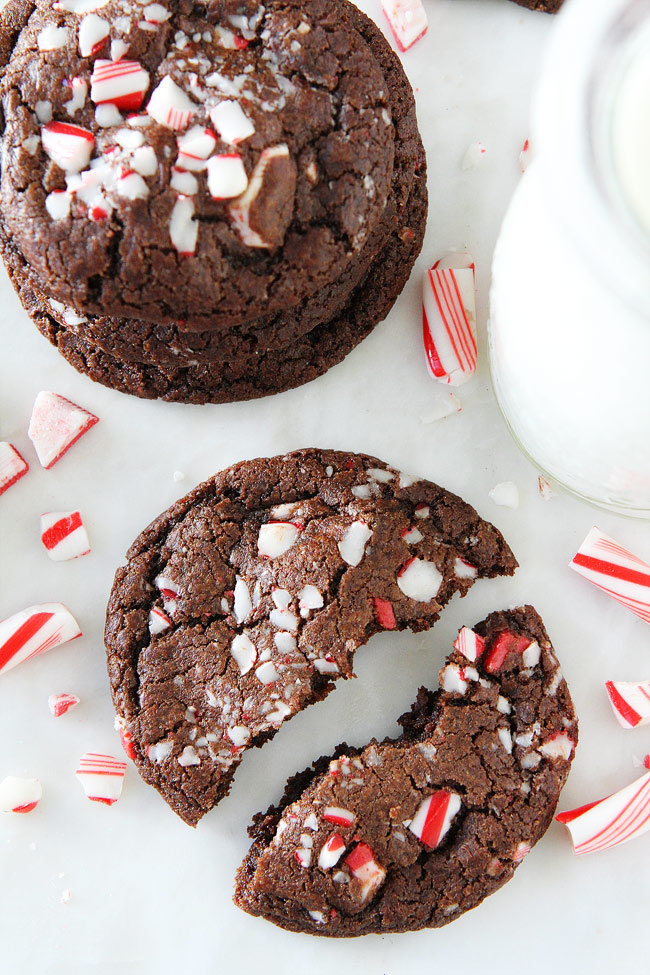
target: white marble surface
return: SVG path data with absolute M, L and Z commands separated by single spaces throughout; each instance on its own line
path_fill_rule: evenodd
M 419 277 L 417 270 L 389 318 L 341 365 L 309 386 L 261 402 L 211 407 L 187 407 L 139 401 L 102 388 L 75 373 L 34 330 L 2 274 L 0 437 L 14 442 L 31 464 L 30 474 L 0 498 L 0 618 L 35 602 L 64 600 L 80 621 L 84 637 L 0 677 L 0 775 L 39 776 L 44 799 L 32 814 L 0 819 L 0 970 L 8 973 L 290 972 L 307 967 L 314 974 L 359 971 L 395 975 L 416 970 L 505 973 L 646 971 L 650 884 L 647 836 L 612 852 L 576 859 L 563 829 L 555 823 L 509 884 L 480 907 L 443 930 L 336 943 L 288 934 L 236 911 L 230 901 L 233 875 L 248 845 L 245 830 L 252 814 L 278 797 L 286 777 L 345 738 L 355 744 L 396 732 L 395 718 L 410 705 L 419 684 L 435 685 L 439 665 L 458 627 L 503 606 L 530 600 L 543 615 L 561 660 L 581 719 L 581 741 L 560 808 L 569 808 L 612 792 L 637 776 L 632 760 L 650 751 L 648 730 L 622 731 L 613 719 L 602 685 L 606 679 L 647 679 L 650 633 L 646 625 L 572 573 L 565 566 L 593 523 L 650 561 L 650 525 L 608 515 L 560 493 L 546 503 L 538 496 L 536 472 L 515 448 L 494 403 L 486 362 L 485 321 L 490 258 L 499 223 L 518 176 L 518 153 L 525 137 L 531 90 L 552 21 L 500 0 L 428 0 L 429 34 L 402 58 L 417 92 L 420 122 L 429 158 L 430 221 L 419 271 L 451 247 L 468 247 L 477 259 L 482 361 L 477 379 L 460 391 L 464 412 L 432 424 L 421 420 L 443 391 L 426 373 L 420 334 Z M 425 475 L 460 493 L 504 531 L 522 565 L 514 579 L 478 584 L 463 602 L 453 602 L 432 634 L 380 635 L 357 655 L 357 678 L 283 727 L 275 740 L 243 761 L 230 796 L 192 831 L 128 768 L 122 798 L 112 809 L 86 801 L 72 772 L 86 749 L 121 754 L 110 703 L 102 643 L 104 607 L 115 568 L 133 537 L 153 517 L 206 476 L 239 459 L 274 454 L 307 444 L 368 451 L 399 467 Z M 41 470 L 25 433 L 34 397 L 41 388 L 60 392 L 97 414 L 102 421 L 50 471 Z M 43 511 L 81 507 L 91 537 L 92 555 L 71 563 L 50 563 L 39 543 L 38 515 Z M 522 499 L 517 511 L 496 507 L 487 494 L 504 479 L 516 481 Z M 76 692 L 83 703 L 56 721 L 46 708 L 49 693 Z M 467 146 L 480 139 L 488 150 L 477 169 L 460 169 Z M 363 7 L 384 26 L 377 0 L 364 0 Z

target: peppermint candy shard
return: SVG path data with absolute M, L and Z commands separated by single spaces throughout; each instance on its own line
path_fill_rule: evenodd
M 650 681 L 637 683 L 631 682 L 620 682 L 608 681 L 605 685 L 613 711 L 620 725 L 625 728 L 632 728 L 645 725 L 650 723 Z
M 12 444 L 7 442 L 0 442 L 0 496 L 28 472 L 29 468 L 28 464 Z
M 210 111 L 210 118 L 222 141 L 231 145 L 235 145 L 251 136 L 256 132 L 254 126 L 237 101 L 223 101 Z
M 185 92 L 167 74 L 152 93 L 151 98 L 146 108 L 149 115 L 160 124 L 169 128 L 180 131 L 186 128 L 196 110 L 196 106 Z M 118 62 L 122 64 L 126 62 Z
M 229 154 L 220 154 L 212 157 L 206 162 L 208 188 L 213 199 L 231 199 L 239 196 L 245 191 L 248 184 L 248 179 L 242 158 L 239 154 L 231 153 Z
M 41 540 L 50 558 L 55 561 L 63 561 L 83 556 L 90 553 L 90 547 L 87 533 L 79 511 L 70 512 L 52 512 L 41 515 Z
M 435 849 L 440 843 L 448 831 L 452 821 L 461 808 L 461 801 L 458 795 L 443 789 L 433 793 L 421 803 L 408 828 L 422 843 L 431 849 Z
M 318 866 L 324 870 L 330 869 L 337 864 L 346 848 L 345 842 L 339 833 L 334 833 L 329 836 L 326 842 L 322 847 L 319 855 Z
M 646 622 L 650 624 L 650 566 L 625 549 L 615 541 L 594 526 L 589 533 L 571 562 L 569 567 L 621 603 Z
M 295 544 L 302 528 L 302 524 L 287 522 L 269 522 L 260 526 L 257 545 L 259 555 L 270 558 L 274 558 L 283 554 Z
M 42 788 L 38 779 L 32 778 L 21 778 L 7 775 L 0 783 L 0 812 L 6 812 L 24 814 L 32 811 L 36 806 L 42 797 Z
M 80 700 L 77 696 L 69 694 L 58 694 L 48 696 L 48 706 L 51 713 L 54 717 L 59 717 L 80 703 Z
M 346 827 L 352 826 L 355 821 L 355 815 L 351 811 L 338 807 L 333 807 L 329 806 L 324 808 L 322 816 L 325 821 L 338 825 Z
M 444 578 L 434 563 L 413 557 L 401 567 L 397 579 L 397 585 L 404 595 L 416 601 L 429 602 L 438 594 Z
M 357 566 L 361 561 L 364 556 L 367 542 L 372 538 L 373 531 L 364 521 L 360 520 L 352 523 L 346 530 L 342 538 L 338 544 L 338 548 L 343 561 L 352 566 Z
M 359 897 L 362 903 L 369 901 L 385 880 L 386 870 L 376 860 L 372 848 L 364 842 L 359 842 L 343 861 L 352 875 L 360 883 Z
M 41 127 L 41 138 L 43 149 L 51 160 L 61 169 L 68 173 L 77 173 L 86 168 L 90 160 L 95 142 L 94 135 L 89 131 L 74 124 L 52 121 Z
M 92 56 L 98 52 L 103 47 L 110 35 L 110 28 L 108 23 L 94 13 L 89 13 L 82 20 L 79 26 L 79 32 L 78 37 L 80 54 L 84 57 Z
M 462 654 L 471 662 L 476 662 L 483 653 L 485 648 L 485 643 L 482 637 L 468 627 L 462 627 L 459 632 L 456 640 L 453 645 L 456 650 Z
M 170 215 L 169 231 L 172 243 L 178 252 L 184 256 L 191 256 L 195 253 L 198 235 L 199 224 L 194 220 L 195 208 L 194 202 L 190 197 L 179 195 Z
M 499 671 L 511 653 L 521 655 L 533 644 L 529 637 L 513 633 L 509 631 L 504 631 L 498 634 L 496 639 L 489 648 L 484 661 L 484 668 L 489 673 L 495 673 Z
M 87 797 L 92 801 L 103 803 L 110 806 L 118 800 L 122 791 L 124 775 L 126 770 L 126 763 L 109 755 L 94 753 L 85 753 L 81 758 L 75 774 Z
M 228 208 L 229 216 L 243 243 L 248 247 L 272 249 L 281 245 L 293 215 L 293 204 L 297 177 L 295 164 L 291 158 L 286 144 L 264 148 L 253 170 L 245 192 Z M 273 213 L 273 220 L 268 216 Z
M 556 820 L 566 826 L 569 831 L 574 848 L 574 852 L 578 855 L 595 852 L 614 847 L 641 835 L 650 829 L 650 771 L 619 792 L 603 799 L 557 815 Z
M 42 391 L 36 397 L 28 429 L 28 435 L 33 444 L 41 464 L 44 468 L 49 469 L 76 443 L 78 439 L 99 421 L 97 417 L 64 397 L 52 392 Z
M 468 267 L 444 268 L 440 262 L 425 273 L 423 284 L 423 336 L 427 365 L 434 378 L 453 386 L 461 385 L 473 377 L 477 364 L 477 351 L 475 297 L 475 273 L 473 265 Z
M 372 597 L 371 601 L 373 605 L 376 619 L 379 624 L 383 629 L 390 630 L 396 629 L 396 621 L 392 604 L 387 600 L 377 597 Z
M 205 168 L 206 161 L 214 150 L 217 140 L 213 132 L 204 126 L 196 125 L 178 139 L 178 148 L 179 152 L 176 163 L 177 168 L 189 171 L 199 171 Z
M 0 673 L 11 669 L 26 660 L 57 647 L 82 635 L 77 622 L 64 605 L 59 603 L 46 603 L 32 606 L 0 622 Z
M 149 74 L 138 62 L 121 60 L 117 61 L 98 59 L 94 64 L 91 79 L 91 100 L 97 105 L 109 103 L 120 109 L 127 111 L 138 111 L 142 106 L 145 94 L 149 86 Z
M 382 9 L 390 26 L 399 50 L 404 52 L 426 33 L 428 26 L 428 22 L 425 10 L 421 0 L 382 0 Z

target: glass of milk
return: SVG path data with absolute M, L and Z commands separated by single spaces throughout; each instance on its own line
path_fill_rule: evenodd
M 533 160 L 521 180 L 504 221 L 494 255 L 489 336 L 492 374 L 499 405 L 515 438 L 537 467 L 580 497 L 621 513 L 650 518 L 650 0 L 568 0 L 558 18 L 541 79 L 534 112 L 532 135 Z

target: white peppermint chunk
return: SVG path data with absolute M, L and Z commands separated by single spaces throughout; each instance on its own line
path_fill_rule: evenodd
M 400 590 L 409 598 L 423 602 L 429 602 L 438 594 L 443 578 L 435 564 L 418 558 L 412 558 L 401 570 L 397 578 L 397 584 Z
M 387 483 L 394 479 L 395 475 L 391 471 L 380 469 L 368 469 L 366 473 L 371 479 L 381 483 Z
M 178 764 L 184 767 L 200 765 L 201 761 L 193 746 L 186 746 L 181 754 L 178 758 Z
M 254 134 L 255 130 L 254 126 L 237 101 L 223 101 L 210 111 L 210 117 L 223 142 L 233 145 L 245 140 Z
M 235 726 L 228 729 L 227 732 L 228 736 L 235 746 L 236 747 L 244 747 L 250 739 L 250 730 L 245 726 Z
M 280 556 L 295 544 L 300 532 L 300 528 L 296 524 L 287 522 L 269 522 L 261 526 L 258 535 L 258 553 L 262 556 L 273 558 Z
M 167 759 L 173 750 L 173 742 L 169 741 L 161 741 L 147 747 L 147 751 L 149 759 L 157 763 L 161 762 Z
M 277 648 L 280 653 L 291 653 L 295 650 L 297 645 L 295 636 L 288 632 L 277 632 L 274 636 L 274 641 Z
M 372 536 L 373 532 L 365 522 L 361 521 L 355 521 L 347 529 L 342 539 L 338 544 L 339 551 L 344 561 L 348 564 L 354 566 L 358 565 L 361 561 L 364 555 L 366 544 Z
M 497 729 L 497 733 L 501 743 L 508 754 L 512 754 L 512 737 L 510 731 L 506 728 L 501 727 Z
M 62 48 L 67 42 L 67 29 L 64 27 L 59 28 L 53 24 L 49 24 L 40 31 L 37 37 L 37 43 L 40 51 L 50 51 Z
M 271 684 L 278 680 L 280 675 L 271 661 L 267 661 L 257 668 L 255 672 L 258 679 L 262 684 L 267 685 Z
M 231 654 L 239 667 L 242 676 L 251 670 L 257 658 L 257 652 L 255 646 L 246 633 L 236 635 L 231 644 Z
M 287 609 L 292 600 L 292 596 L 287 590 L 279 588 L 274 588 L 272 595 L 273 601 L 277 609 Z
M 79 43 L 79 49 L 82 56 L 87 57 L 96 52 L 100 49 L 110 33 L 110 28 L 108 23 L 94 13 L 90 13 L 84 17 L 80 24 L 78 37 Z
M 269 617 L 270 623 L 281 630 L 296 631 L 298 626 L 298 619 L 289 609 L 275 609 L 270 612 Z
M 549 739 L 537 749 L 539 753 L 550 758 L 561 758 L 567 760 L 571 757 L 572 752 L 575 746 L 573 741 L 566 733 L 558 733 Z
M 298 596 L 299 602 L 299 608 L 302 610 L 309 610 L 323 607 L 324 603 L 323 597 L 319 590 L 314 585 L 306 585 L 301 591 Z
M 456 665 L 452 664 L 448 664 L 443 670 L 440 676 L 440 682 L 443 689 L 448 692 L 455 692 L 460 694 L 464 694 L 467 688 L 467 682 L 461 674 L 461 669 Z
M 510 481 L 498 483 L 489 493 L 489 497 L 498 505 L 507 507 L 513 509 L 517 508 L 519 504 L 519 494 L 518 489 L 515 483 Z
M 534 641 L 523 651 L 522 658 L 522 662 L 527 669 L 535 666 L 539 663 L 541 654 L 541 649 L 538 643 Z
M 170 217 L 170 238 L 177 251 L 181 254 L 190 255 L 195 252 L 198 234 L 199 224 L 194 220 L 195 204 L 191 198 L 179 195 Z
M 245 622 L 251 614 L 253 608 L 250 593 L 246 582 L 237 575 L 234 591 L 234 613 L 237 623 Z

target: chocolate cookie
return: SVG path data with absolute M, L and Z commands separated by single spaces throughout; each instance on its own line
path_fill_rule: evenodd
M 259 746 L 275 734 L 282 722 L 331 691 L 337 678 L 352 676 L 353 653 L 380 629 L 430 628 L 454 593 L 465 594 L 476 578 L 513 573 L 517 563 L 500 533 L 462 500 L 434 484 L 401 474 L 374 458 L 335 451 L 303 450 L 281 457 L 243 462 L 206 481 L 153 522 L 129 548 L 127 565 L 117 571 L 107 611 L 106 640 L 110 681 L 119 723 L 139 772 L 186 822 L 194 824 L 228 792 L 235 769 L 247 747 Z
M 341 745 L 332 758 L 323 758 L 289 781 L 281 803 L 258 816 L 250 831 L 255 841 L 238 873 L 234 903 L 249 913 L 263 917 L 288 930 L 335 937 L 407 931 L 445 925 L 472 908 L 510 879 L 528 852 L 547 830 L 568 773 L 579 733 L 570 694 L 540 617 L 531 606 L 492 615 L 471 630 L 463 627 L 440 675 L 439 691 L 420 690 L 410 713 L 401 716 L 402 737 L 358 748 Z
M 556 13 L 563 4 L 564 0 L 514 0 L 514 2 L 529 9 L 550 13 Z
M 75 365 L 105 383 L 142 394 L 201 402 L 270 393 L 310 378 L 344 356 L 387 311 L 398 293 L 366 294 L 374 267 L 388 256 L 403 283 L 421 246 L 426 208 L 424 156 L 416 124 L 412 93 L 399 63 L 376 26 L 347 2 L 272 0 L 262 8 L 247 0 L 149 5 L 144 12 L 129 0 L 99 0 L 98 12 L 73 12 L 72 0 L 54 8 L 44 0 L 26 5 L 14 0 L 3 16 L 14 45 L 2 79 L 5 151 L 0 196 L 5 261 L 34 321 Z M 298 362 L 292 344 L 309 333 L 312 361 L 295 370 L 268 369 L 268 382 L 246 393 L 258 371 L 255 355 L 284 352 Z M 314 354 L 320 330 L 347 318 L 349 307 L 364 298 L 377 309 L 365 328 L 338 329 L 337 353 Z M 412 233 L 407 247 L 395 248 L 394 236 Z

